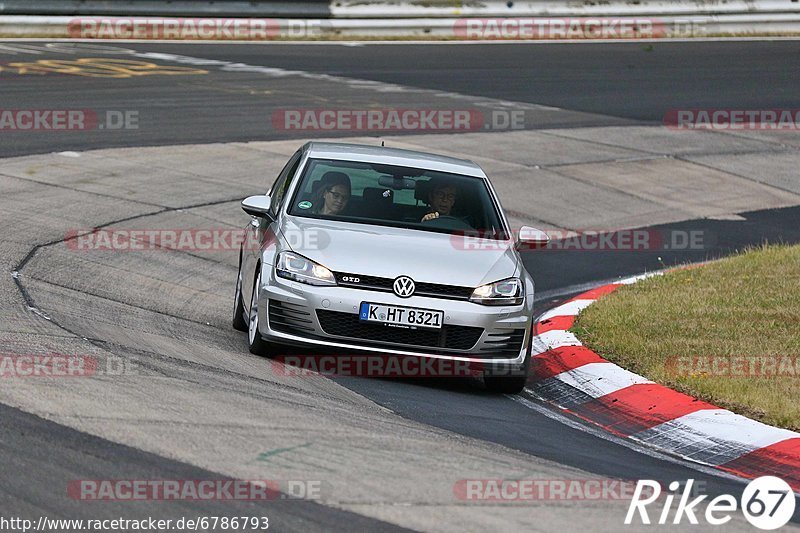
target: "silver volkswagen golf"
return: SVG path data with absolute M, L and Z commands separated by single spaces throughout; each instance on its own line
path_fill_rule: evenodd
M 419 152 L 361 145 L 310 142 L 293 154 L 267 194 L 248 197 L 242 203 L 243 210 L 251 216 L 240 255 L 232 327 L 248 333 L 250 352 L 273 356 L 280 347 L 289 345 L 351 353 L 371 353 L 441 359 L 480 365 L 487 389 L 515 394 L 524 387 L 530 362 L 534 283 L 518 255 L 522 246 L 540 247 L 548 242 L 546 233 L 525 226 L 514 237 L 490 182 L 480 167 L 473 162 Z

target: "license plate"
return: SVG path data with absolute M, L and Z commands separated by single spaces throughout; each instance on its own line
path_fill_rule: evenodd
M 441 311 L 402 307 L 371 303 L 366 302 L 362 302 L 360 306 L 359 317 L 362 322 L 378 323 L 398 327 L 440 329 L 442 326 L 444 313 Z

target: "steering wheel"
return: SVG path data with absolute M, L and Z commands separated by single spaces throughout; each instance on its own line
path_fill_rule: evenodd
M 450 215 L 440 215 L 439 217 L 420 222 L 423 224 L 442 229 L 459 230 L 474 230 L 474 228 L 462 218 Z

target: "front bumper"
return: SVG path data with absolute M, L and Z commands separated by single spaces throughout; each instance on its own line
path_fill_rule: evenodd
M 531 339 L 533 296 L 527 293 L 524 305 L 512 306 L 486 306 L 470 302 L 418 296 L 400 298 L 392 293 L 346 287 L 312 286 L 276 277 L 274 267 L 265 266 L 262 275 L 263 284 L 260 289 L 259 322 L 262 337 L 269 341 L 288 345 L 311 346 L 360 353 L 376 353 L 413 356 L 486 364 L 520 369 L 525 363 Z M 409 343 L 351 337 L 339 329 L 338 334 L 331 334 L 329 317 L 338 316 L 349 322 L 356 320 L 360 304 L 365 301 L 400 306 L 444 311 L 444 328 L 451 331 L 475 333 L 465 345 L 463 334 L 458 346 L 424 346 L 412 344 L 420 337 L 430 336 L 430 332 L 421 332 Z M 275 306 L 286 310 L 282 318 L 274 313 Z M 375 328 L 387 328 L 379 325 L 361 326 Z M 320 314 L 327 315 L 325 320 L 320 321 Z

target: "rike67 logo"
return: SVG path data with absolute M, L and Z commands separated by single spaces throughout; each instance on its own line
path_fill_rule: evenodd
M 709 501 L 705 507 L 703 515 L 698 508 L 708 495 L 702 495 L 690 500 L 694 495 L 692 491 L 694 480 L 690 478 L 685 484 L 674 512 L 672 508 L 676 494 L 668 494 L 663 499 L 663 507 L 659 510 L 656 503 L 650 510 L 657 512 L 652 521 L 648 511 L 648 506 L 658 501 L 662 493 L 660 484 L 653 480 L 638 480 L 624 523 L 628 525 L 635 523 L 637 514 L 641 524 L 680 524 L 684 517 L 691 525 L 699 525 L 698 515 L 702 516 L 709 525 L 724 525 L 731 521 L 733 513 L 740 509 L 749 523 L 761 530 L 775 530 L 787 524 L 794 514 L 795 506 L 795 496 L 790 485 L 780 478 L 772 476 L 764 476 L 752 480 L 745 488 L 739 501 L 732 495 L 722 494 Z M 673 481 L 668 487 L 671 492 L 676 492 L 682 487 L 678 481 Z

